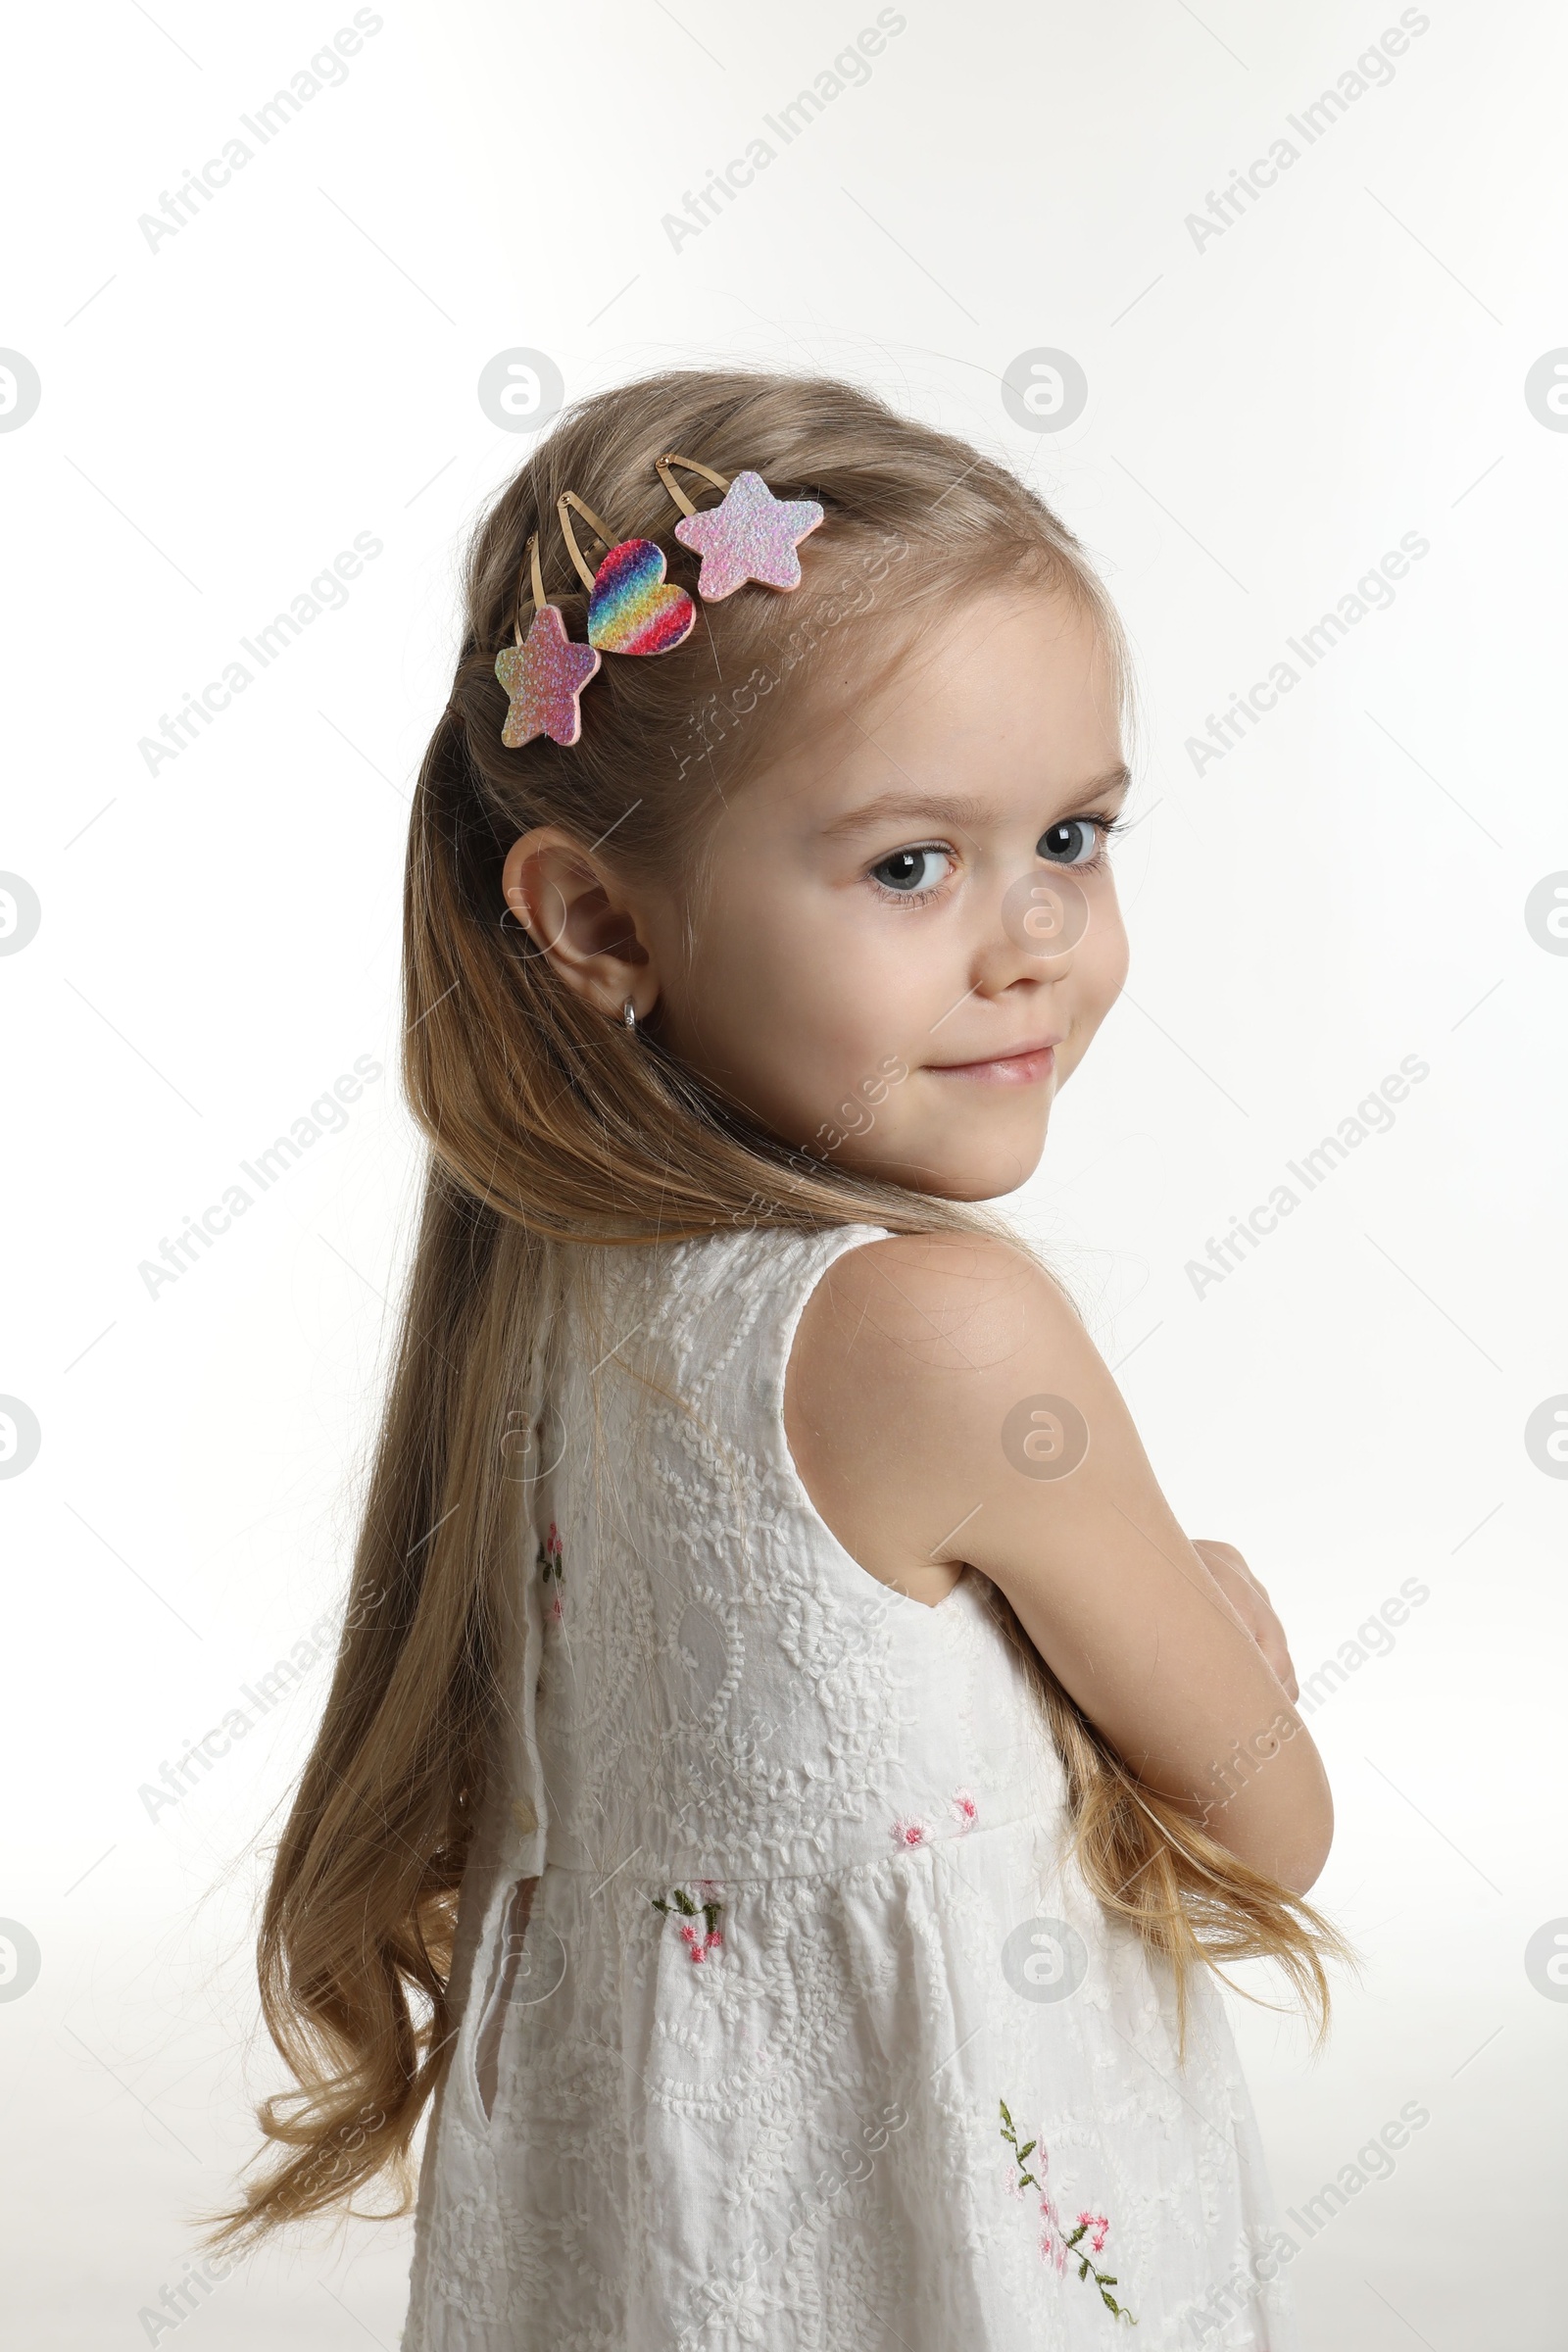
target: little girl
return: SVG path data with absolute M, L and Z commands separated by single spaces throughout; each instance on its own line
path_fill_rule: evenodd
M 1075 538 L 1003 467 L 839 383 L 734 372 L 669 372 L 583 402 L 539 446 L 476 533 L 463 655 L 414 802 L 406 895 L 406 1084 L 431 1149 L 422 1221 L 334 1685 L 278 1856 L 260 1945 L 268 2021 L 301 2086 L 263 2111 L 276 2159 L 224 2228 L 242 2239 L 401 2179 L 428 2101 L 408 2352 L 1013 2351 L 1110 2344 L 1277 2348 L 1293 2343 L 1261 2153 L 1212 1966 L 1268 1956 L 1322 2018 L 1332 1933 L 1303 1900 L 1329 1849 L 1331 1806 L 1278 1622 L 1239 1553 L 1178 1528 L 1108 1373 L 1060 1287 L 984 1203 L 1016 1190 L 1038 1165 L 1055 1090 L 1079 1065 L 1123 981 L 1127 954 L 1106 855 L 1129 783 L 1118 735 L 1127 664 L 1116 619 Z

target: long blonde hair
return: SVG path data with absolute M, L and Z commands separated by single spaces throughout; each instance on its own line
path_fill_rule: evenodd
M 794 721 L 825 662 L 884 666 L 951 597 L 1017 578 L 1069 594 L 1098 620 L 1123 696 L 1128 668 L 1116 615 L 1075 538 L 1007 469 L 838 381 L 732 371 L 671 371 L 580 402 L 543 440 L 477 527 L 466 565 L 466 622 L 451 696 L 425 755 L 412 809 L 405 891 L 403 1077 L 429 1149 L 423 1206 L 330 1696 L 276 1852 L 258 1943 L 263 2014 L 299 2088 L 265 2102 L 259 2120 L 276 2158 L 218 2226 L 220 2240 L 247 2240 L 385 2182 L 397 2211 L 409 2200 L 409 2143 L 447 2062 L 456 2022 L 449 1992 L 457 1894 L 488 1778 L 518 1527 L 504 1453 L 521 1399 L 536 1409 L 550 1308 L 570 1253 L 750 1224 L 802 1228 L 868 1222 L 901 1234 L 975 1226 L 978 1214 L 794 1153 L 658 1047 L 592 1012 L 502 910 L 500 867 L 516 836 L 547 821 L 672 888 L 688 886 L 713 814 Z M 795 596 L 748 592 L 706 607 L 686 645 L 654 661 L 608 662 L 587 694 L 580 744 L 504 750 L 496 654 L 512 641 L 527 540 L 539 532 L 548 589 L 573 638 L 585 637 L 585 599 L 567 576 L 553 527 L 558 496 L 573 488 L 621 535 L 657 538 L 678 584 L 696 585 L 654 460 L 673 448 L 728 474 L 753 467 L 780 498 L 812 497 L 827 511 Z M 1065 1765 L 1080 1860 L 1091 1886 L 1185 1977 L 1194 1965 L 1255 1955 L 1276 1959 L 1322 2016 L 1329 1933 L 1306 1905 L 1241 1864 L 1139 1785 L 1036 1657 L 1005 1602 L 993 1601 L 1037 1673 Z

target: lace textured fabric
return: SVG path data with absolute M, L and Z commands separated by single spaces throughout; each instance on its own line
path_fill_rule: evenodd
M 1065 1860 L 1064 1782 L 1039 1701 L 970 1570 L 935 1609 L 890 1591 L 853 1561 L 811 1506 L 786 1446 L 784 1369 L 803 1304 L 836 1255 L 880 1236 L 865 1226 L 806 1237 L 744 1231 L 703 1242 L 595 1254 L 562 1310 L 549 1403 L 529 1462 L 507 1750 L 463 1891 L 455 1989 L 463 2021 L 425 2147 L 406 2352 L 1067 2352 L 1113 2343 L 1134 2319 L 1139 2346 L 1295 2352 L 1260 2148 L 1220 1995 L 1200 1981 L 1179 2066 L 1172 1985 L 1133 1934 L 1102 1913 Z

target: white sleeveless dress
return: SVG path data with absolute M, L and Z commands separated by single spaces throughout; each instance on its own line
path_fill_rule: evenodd
M 564 1348 L 528 1505 L 534 1523 L 509 1750 L 464 1887 L 455 1987 L 462 2025 L 425 2145 L 406 2352 L 1041 2352 L 1115 2345 L 1135 2319 L 1138 2346 L 1280 2352 L 1296 2344 L 1257 2134 L 1218 1992 L 1199 1982 L 1180 2067 L 1170 1982 L 1064 1865 L 1064 1783 L 1032 1688 L 970 1572 L 935 1609 L 890 1591 L 856 1564 L 813 1509 L 788 1452 L 781 1412 L 786 1362 L 803 1304 L 835 1256 L 879 1235 L 864 1226 L 805 1237 L 747 1231 L 693 1244 L 595 1253 L 588 1292 L 564 1313 Z M 525 1939 L 516 1937 L 515 1886 L 538 1876 Z

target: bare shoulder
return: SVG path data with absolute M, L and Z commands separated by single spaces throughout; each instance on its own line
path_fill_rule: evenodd
M 1073 1306 L 1049 1273 L 1028 1251 L 999 1236 L 953 1234 L 893 1237 L 848 1251 L 834 1262 L 807 1302 L 791 1353 L 785 1396 L 786 1432 L 796 1465 L 815 1506 L 854 1556 L 871 1572 L 912 1590 L 942 1549 L 940 1539 L 967 1510 L 984 1483 L 1004 1468 L 1008 1415 L 1046 1389 L 1083 1398 L 1081 1410 L 1103 1418 L 1102 1387 L 1110 1381 Z
M 1071 1359 L 1096 1352 L 1071 1302 L 1045 1267 L 1019 1245 L 987 1233 L 894 1236 L 848 1251 L 833 1262 L 806 1305 L 791 1361 L 790 1382 L 800 1406 L 808 1412 L 819 1403 L 872 1417 L 889 1406 L 904 1412 L 921 1392 L 949 1405 L 960 1392 L 985 1403 L 1023 1367 L 1058 1356 Z

